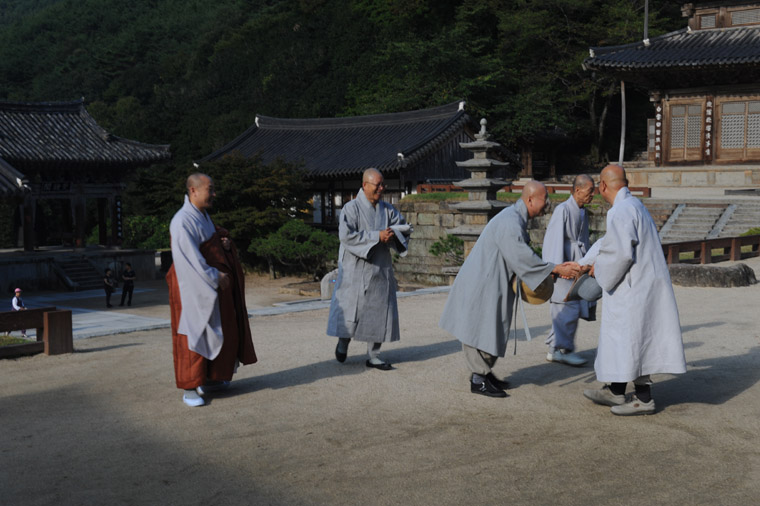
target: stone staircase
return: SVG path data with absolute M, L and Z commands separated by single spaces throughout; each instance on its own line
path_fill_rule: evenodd
M 652 216 L 659 230 L 662 243 L 669 243 L 739 236 L 751 228 L 760 226 L 760 202 L 741 200 L 732 200 L 697 202 L 681 202 L 674 200 L 651 200 L 645 199 L 644 203 Z
M 82 257 L 68 257 L 56 259 L 55 263 L 60 269 L 59 273 L 63 273 L 64 281 L 69 288 L 75 291 L 93 289 L 98 289 L 103 287 L 103 276 L 89 261 Z
M 760 202 L 742 202 L 737 204 L 736 208 L 726 224 L 719 233 L 718 237 L 736 237 L 746 232 L 751 228 L 755 228 L 760 227 Z
M 643 202 L 653 219 L 659 231 L 662 228 L 677 206 L 677 203 L 671 201 L 644 199 Z
M 707 238 L 726 209 L 727 204 L 680 204 L 676 208 L 668 221 L 660 230 L 661 242 L 668 243 L 703 240 Z

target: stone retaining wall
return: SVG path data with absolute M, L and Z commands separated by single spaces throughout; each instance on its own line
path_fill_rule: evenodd
M 446 230 L 462 225 L 464 221 L 462 213 L 450 207 L 457 201 L 430 201 L 402 200 L 398 206 L 405 218 L 414 228 L 408 256 L 395 260 L 394 266 L 397 279 L 403 283 L 416 283 L 428 285 L 448 285 L 449 277 L 443 273 L 443 268 L 451 265 L 442 258 L 432 255 L 429 251 L 433 243 L 446 236 Z M 594 205 L 589 208 L 592 242 L 604 233 L 607 207 Z M 528 227 L 532 244 L 540 246 L 543 241 L 545 230 L 551 215 L 547 215 L 530 221 Z

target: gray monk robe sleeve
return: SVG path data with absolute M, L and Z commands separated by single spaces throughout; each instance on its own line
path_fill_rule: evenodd
M 342 210 L 339 219 L 339 236 L 341 248 L 340 256 L 343 257 L 346 251 L 350 253 L 354 256 L 366 260 L 369 258 L 372 248 L 380 242 L 379 235 L 380 231 L 368 229 L 363 226 L 358 206 L 354 205 L 346 205 Z

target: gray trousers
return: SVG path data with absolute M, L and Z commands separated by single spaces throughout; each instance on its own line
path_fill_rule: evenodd
M 550 309 L 552 321 L 552 330 L 545 343 L 552 348 L 569 350 L 571 353 L 575 348 L 574 341 L 580 315 L 581 309 L 580 301 L 572 301 L 565 303 L 550 303 Z
M 491 370 L 498 358 L 488 353 L 465 344 L 463 344 L 463 350 L 466 361 L 471 372 L 484 376 L 492 372 Z

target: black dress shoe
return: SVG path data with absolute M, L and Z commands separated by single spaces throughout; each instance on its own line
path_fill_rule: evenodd
M 340 340 L 336 346 L 335 353 L 336 360 L 341 363 L 342 363 L 346 360 L 347 356 L 347 352 L 340 352 L 339 348 L 340 344 Z
M 385 371 L 391 370 L 393 369 L 392 365 L 388 363 L 374 364 L 367 360 L 365 364 L 367 367 L 374 368 Z
M 507 397 L 507 393 L 502 390 L 491 383 L 491 382 L 486 376 L 481 382 L 477 383 L 471 381 L 471 392 L 474 393 L 491 397 L 500 398 Z
M 486 377 L 493 385 L 500 389 L 504 390 L 509 389 L 510 385 L 508 381 L 501 380 L 496 377 L 493 373 L 489 373 Z

